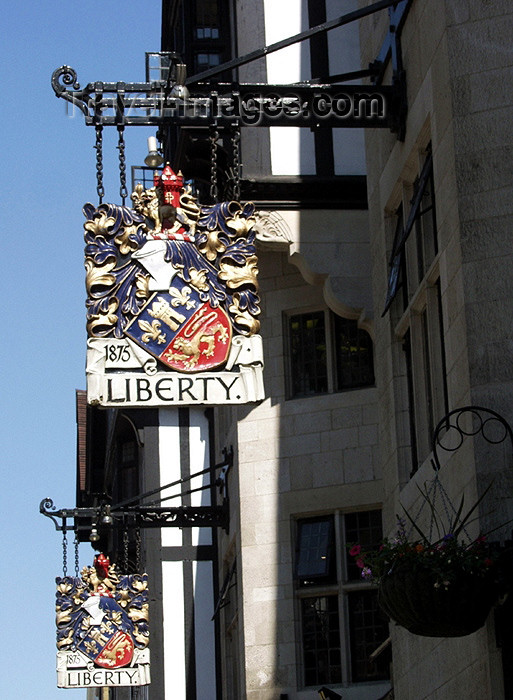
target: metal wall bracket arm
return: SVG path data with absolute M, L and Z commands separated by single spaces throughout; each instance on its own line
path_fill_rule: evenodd
M 190 85 L 208 79 L 252 62 L 296 43 L 302 42 L 318 35 L 359 20 L 367 16 L 397 4 L 398 0 L 380 0 L 368 6 L 353 11 L 328 21 L 297 34 L 234 59 L 187 78 L 186 85 Z
M 53 81 L 55 94 L 78 106 L 85 116 L 86 126 L 156 126 L 208 127 L 216 123 L 219 127 L 232 129 L 235 124 L 245 127 L 293 126 L 311 128 L 389 128 L 396 131 L 398 121 L 403 121 L 404 90 L 402 81 L 397 79 L 393 85 L 380 86 L 347 84 L 343 85 L 298 83 L 282 85 L 225 83 L 198 84 L 187 98 L 170 96 L 164 83 L 90 83 L 82 90 L 67 90 L 65 85 L 78 86 L 70 77 L 63 85 L 57 80 Z M 53 75 L 76 76 L 75 71 L 64 65 Z
M 107 509 L 112 522 L 107 527 L 127 529 L 174 527 L 184 528 L 189 527 L 221 527 L 227 532 L 229 523 L 229 510 L 228 499 L 224 498 L 222 505 L 210 506 L 182 506 L 169 508 L 146 506 L 134 506 L 123 509 Z M 40 504 L 40 513 L 50 518 L 53 522 L 57 531 L 90 531 L 92 527 L 102 527 L 102 517 L 107 514 L 105 503 L 95 508 L 77 508 L 56 510 L 51 498 L 44 498 Z

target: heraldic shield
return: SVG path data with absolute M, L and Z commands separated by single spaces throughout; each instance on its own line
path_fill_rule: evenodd
M 84 602 L 82 620 L 89 615 L 84 631 L 84 635 L 77 644 L 77 648 L 100 667 L 107 668 L 120 668 L 127 665 L 132 661 L 134 649 L 134 625 L 120 606 L 116 600 L 107 595 L 92 595 Z
M 213 308 L 210 303 L 201 300 L 198 291 L 176 276 L 168 292 L 160 292 L 153 294 L 137 316 L 125 330 L 125 335 L 136 342 L 148 352 L 172 369 L 182 372 L 194 372 L 208 370 L 224 364 L 229 354 L 232 334 L 232 324 L 225 311 L 221 307 Z
M 63 688 L 100 686 L 121 686 L 144 685 L 150 683 L 149 666 L 148 595 L 146 574 L 119 575 L 106 557 L 98 555 L 93 567 L 84 567 L 81 578 L 68 576 L 56 579 L 57 587 L 56 601 L 58 686 Z
M 87 203 L 84 208 L 87 328 L 88 335 L 87 398 L 89 404 L 107 406 L 153 406 L 257 402 L 264 398 L 262 341 L 259 331 L 258 259 L 256 250 L 257 216 L 254 203 L 230 201 L 201 206 L 193 183 L 188 183 L 167 164 L 161 173 L 154 173 L 154 186 L 147 189 L 139 182 L 132 194 L 133 208 L 104 203 L 96 207 Z

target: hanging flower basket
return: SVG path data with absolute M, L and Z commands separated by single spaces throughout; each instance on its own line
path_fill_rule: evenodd
M 379 602 L 382 609 L 398 624 L 414 634 L 433 637 L 456 637 L 468 635 L 480 629 L 485 623 L 489 613 L 498 596 L 493 566 L 486 572 L 473 575 L 463 572 L 453 571 L 450 582 L 441 580 L 438 573 L 422 566 L 413 571 L 409 565 L 398 562 L 379 582 Z
M 414 532 L 420 537 L 413 540 L 406 532 L 406 520 L 398 517 L 398 529 L 395 538 L 384 540 L 379 547 L 364 551 L 359 543 L 354 545 L 348 551 L 362 571 L 362 577 L 378 585 L 380 607 L 397 623 L 416 635 L 439 637 L 456 637 L 471 634 L 483 626 L 492 607 L 501 595 L 512 588 L 511 553 L 506 557 L 482 535 L 474 539 L 468 537 L 465 526 L 484 495 L 463 515 L 463 499 L 446 527 L 437 515 L 433 497 L 421 491 L 433 515 L 432 525 L 442 536 L 434 541 L 423 533 L 415 520 L 404 510 Z M 442 489 L 436 479 L 436 488 Z

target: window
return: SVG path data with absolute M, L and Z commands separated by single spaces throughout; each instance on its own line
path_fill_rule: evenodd
M 148 82 L 157 81 L 166 81 L 168 78 L 172 63 L 171 52 L 146 52 L 145 56 L 146 68 L 146 79 Z
M 397 222 L 389 280 L 389 286 L 385 312 L 390 308 L 392 322 L 395 328 L 395 334 L 404 351 L 402 363 L 407 384 L 404 394 L 409 406 L 408 415 L 413 474 L 428 456 L 431 448 L 431 435 L 436 424 L 448 411 L 448 399 L 446 378 L 443 324 L 434 189 L 432 156 L 429 150 L 424 155 L 420 175 L 412 185 L 404 187 L 402 204 L 397 209 Z
M 217 0 L 196 0 L 195 5 L 195 22 L 198 27 L 217 27 L 219 23 L 219 10 Z
M 204 52 L 199 52 L 195 54 L 195 62 L 196 70 L 199 72 L 218 65 L 221 63 L 221 57 L 220 53 L 216 52 L 212 52 L 208 53 Z
M 332 518 L 324 518 L 324 519 L 301 521 L 298 526 L 298 543 L 297 576 L 299 585 L 307 585 L 314 581 L 319 582 L 329 580 L 334 574 L 332 545 L 333 541 L 333 525 Z
M 123 501 L 130 498 L 134 498 L 140 493 L 139 482 L 139 461 L 138 448 L 135 440 L 121 439 L 118 446 L 119 452 L 119 466 L 117 484 L 119 495 L 119 500 Z
M 346 390 L 374 384 L 372 341 L 367 332 L 359 328 L 356 321 L 343 318 L 325 310 L 304 313 L 287 316 L 288 357 L 289 361 L 289 398 Z
M 357 326 L 356 321 L 333 315 L 334 321 L 334 335 L 336 359 L 336 389 L 340 391 L 349 388 L 372 385 L 374 384 L 373 357 L 372 341 L 368 333 Z
M 143 166 L 132 166 L 131 170 L 132 172 L 132 192 L 134 191 L 137 184 L 142 184 L 144 189 L 151 189 L 154 185 L 154 175 L 155 169 Z
M 219 15 L 218 4 L 216 0 L 196 0 L 195 19 L 195 33 L 196 39 L 219 39 Z
M 367 547 L 378 545 L 382 538 L 381 514 L 379 510 L 350 513 L 337 513 L 315 518 L 297 520 L 295 579 L 302 663 L 302 686 L 344 683 L 356 683 L 385 680 L 389 677 L 389 653 L 380 654 L 373 663 L 369 657 L 388 636 L 388 624 L 377 603 L 377 591 L 361 578 L 361 573 L 349 557 L 347 545 L 357 542 Z

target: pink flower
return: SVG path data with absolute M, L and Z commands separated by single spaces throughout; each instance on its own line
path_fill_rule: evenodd
M 363 569 L 365 565 L 364 561 L 362 558 L 358 558 L 355 563 L 361 569 Z
M 354 545 L 353 545 L 349 551 L 350 556 L 357 556 L 360 554 L 361 550 L 361 546 L 358 544 Z

